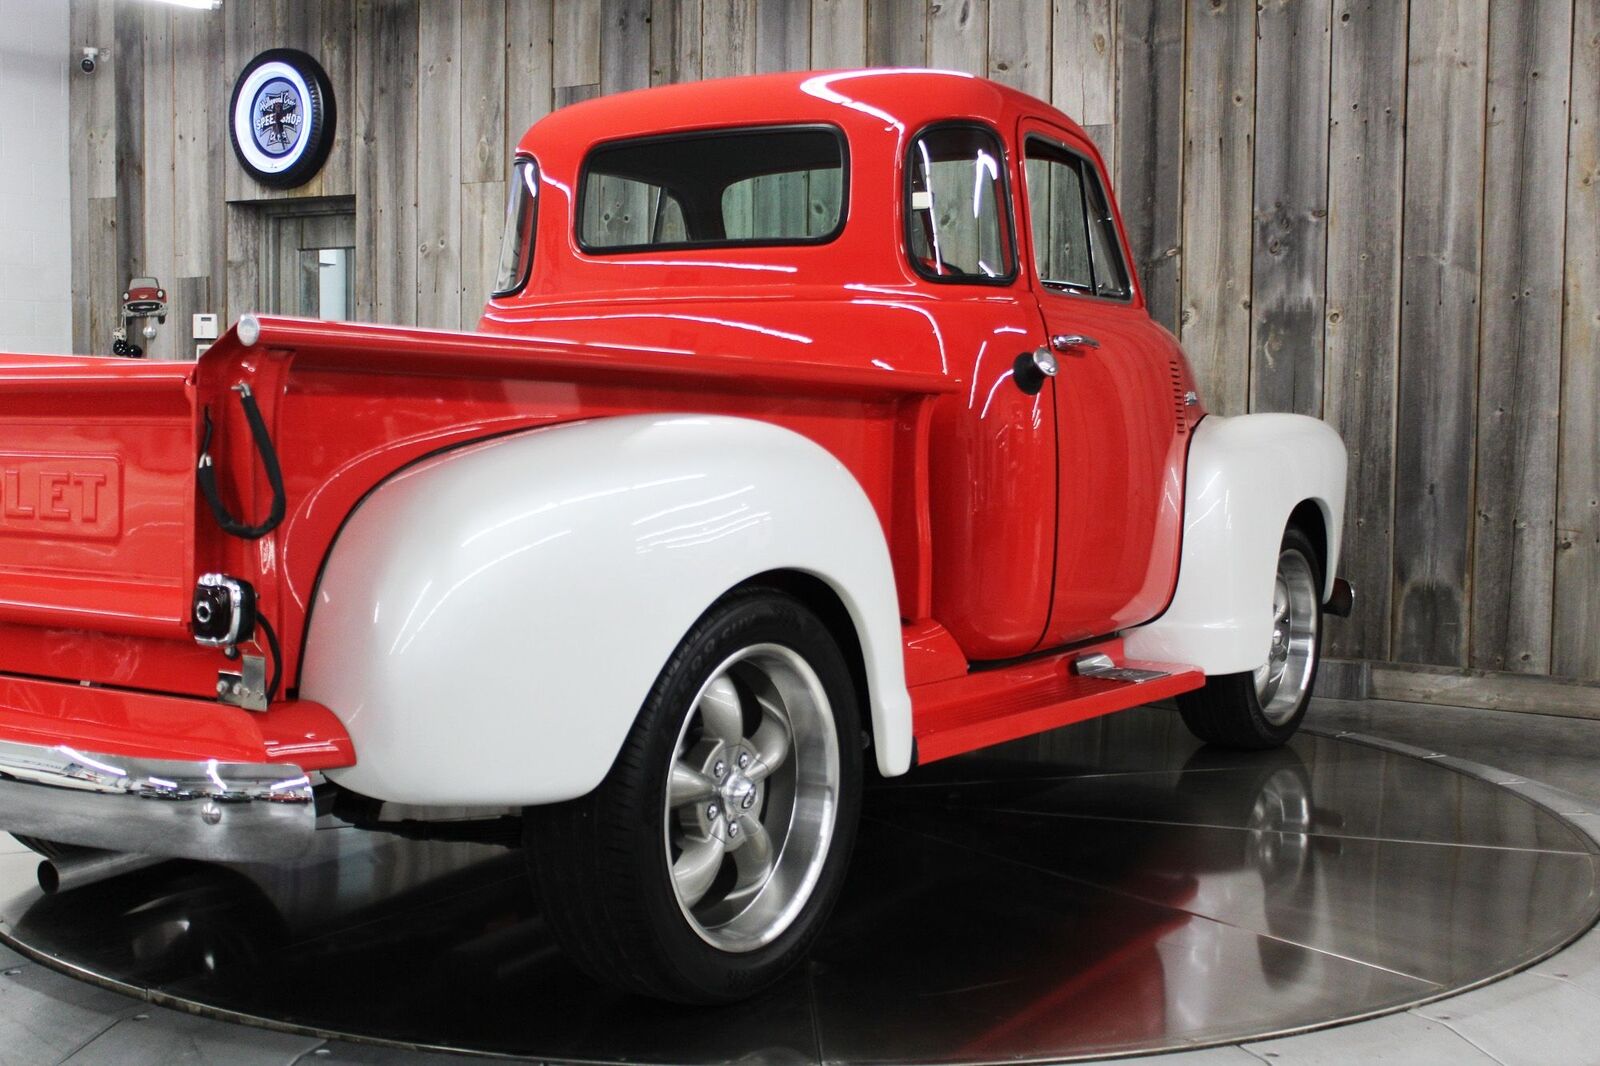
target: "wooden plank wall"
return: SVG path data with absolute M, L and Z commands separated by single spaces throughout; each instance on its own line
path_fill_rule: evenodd
M 1340 657 L 1600 679 L 1600 255 L 1600 0 L 231 0 L 211 15 L 108 0 L 72 0 L 73 43 L 111 48 L 97 75 L 72 79 L 75 345 L 104 351 L 126 277 L 155 271 L 174 293 L 174 310 L 238 315 L 258 301 L 262 202 L 306 198 L 354 203 L 357 221 L 357 310 L 364 319 L 470 327 L 493 272 L 510 149 L 525 127 L 554 106 L 645 85 L 761 71 L 867 65 L 944 66 L 986 75 L 1051 99 L 1084 123 L 1112 170 L 1152 314 L 1183 338 L 1213 412 L 1296 411 L 1328 418 L 1347 439 L 1352 467 L 1343 570 L 1360 588 L 1355 618 L 1330 625 L 1328 653 Z M 323 173 L 300 190 L 273 193 L 245 179 L 227 146 L 225 112 L 233 75 L 260 49 L 295 46 L 319 55 L 333 77 L 341 111 L 338 142 Z M 182 326 L 168 328 L 153 354 L 177 356 Z

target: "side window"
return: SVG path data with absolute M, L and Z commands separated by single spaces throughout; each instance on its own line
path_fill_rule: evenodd
M 1131 287 L 1115 220 L 1109 202 L 1098 175 L 1086 161 L 1083 169 L 1087 177 L 1087 188 L 1091 234 L 1091 246 L 1096 287 L 1100 296 L 1125 298 L 1131 295 Z
M 906 215 L 908 248 L 914 268 L 932 280 L 971 282 L 1010 282 L 1016 273 L 1004 172 L 1005 162 L 997 137 L 986 128 L 962 125 L 937 127 L 919 135 L 912 144 L 907 164 Z
M 1025 173 L 1036 269 L 1042 283 L 1053 288 L 1123 299 L 1130 294 L 1128 276 L 1109 203 L 1094 167 L 1083 157 L 1037 138 L 1028 140 Z
M 535 233 L 538 184 L 538 168 L 532 159 L 517 159 L 513 169 L 493 297 L 503 297 L 520 291 L 526 283 L 531 266 Z
M 1034 155 L 1035 147 L 1031 142 L 1025 166 L 1032 239 L 1038 275 L 1045 284 L 1080 291 L 1093 292 L 1094 278 L 1090 264 L 1089 233 L 1084 203 L 1081 171 L 1072 158 Z

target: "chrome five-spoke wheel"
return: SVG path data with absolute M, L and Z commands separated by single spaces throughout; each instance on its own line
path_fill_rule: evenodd
M 1274 589 L 1272 636 L 1267 661 L 1254 671 L 1255 691 L 1263 714 L 1273 725 L 1282 725 L 1296 713 L 1310 686 L 1315 660 L 1320 612 L 1320 591 L 1310 561 L 1298 549 L 1290 547 L 1280 553 Z
M 815 886 L 831 842 L 840 778 L 837 736 L 827 695 L 815 673 L 796 652 L 773 643 L 743 648 L 721 664 L 702 688 L 680 732 L 669 776 L 663 829 L 673 888 L 683 914 L 697 934 L 722 951 L 742 952 L 768 944 L 786 929 Z
M 570 958 L 593 977 L 626 990 L 683 1002 L 713 1004 L 745 998 L 776 982 L 805 956 L 843 887 L 859 815 L 863 748 L 857 683 L 838 639 L 814 610 L 786 590 L 755 585 L 725 595 L 701 616 L 668 658 L 603 782 L 590 793 L 566 802 L 526 807 L 523 833 L 546 920 Z

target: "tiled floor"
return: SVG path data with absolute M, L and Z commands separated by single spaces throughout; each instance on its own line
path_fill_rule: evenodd
M 1471 992 L 1365 1022 L 1270 1041 L 1163 1056 L 1146 1060 L 1164 1066 L 1373 1062 L 1438 1063 L 1600 1063 L 1600 936 L 1592 934 L 1527 971 Z M 461 1059 L 334 1042 L 237 1025 L 162 1009 L 68 978 L 0 949 L 0 1066 L 9 1063 L 388 1063 L 457 1062 Z M 1352 731 L 1414 745 L 1508 771 L 1491 776 L 1522 789 L 1521 779 L 1554 785 L 1577 798 L 1531 789 L 1600 836 L 1600 788 L 1600 722 L 1413 705 L 1325 701 L 1315 705 L 1307 725 L 1321 732 Z M 1349 838 L 1361 838 L 1362 826 L 1343 828 Z

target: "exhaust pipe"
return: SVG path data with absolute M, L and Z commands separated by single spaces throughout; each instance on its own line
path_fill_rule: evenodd
M 48 895 L 60 893 L 169 861 L 166 857 L 126 853 L 93 849 L 75 849 L 72 853 L 40 862 L 37 873 L 40 888 Z

